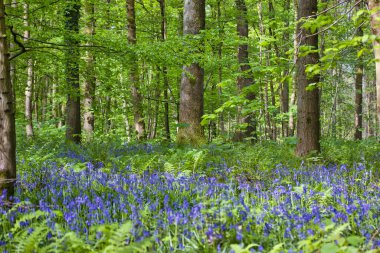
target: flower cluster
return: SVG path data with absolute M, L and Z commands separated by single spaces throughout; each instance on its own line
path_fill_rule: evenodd
M 332 223 L 339 224 L 349 223 L 349 233 L 365 237 L 367 244 L 374 248 L 380 246 L 380 238 L 374 235 L 380 226 L 380 189 L 378 177 L 360 164 L 351 169 L 346 166 L 302 166 L 296 169 L 281 166 L 269 171 L 258 170 L 249 174 L 239 173 L 238 169 L 229 167 L 226 163 L 210 163 L 207 174 L 201 173 L 188 175 L 181 173 L 169 173 L 160 168 L 133 174 L 129 165 L 124 168 L 104 168 L 104 164 L 87 162 L 85 170 L 77 171 L 52 164 L 46 167 L 23 173 L 18 182 L 15 202 L 26 201 L 33 204 L 30 208 L 20 208 L 8 213 L 5 208 L 0 208 L 3 214 L 7 213 L 11 222 L 16 222 L 18 216 L 29 212 L 44 211 L 47 223 L 54 233 L 57 222 L 67 230 L 88 238 L 91 228 L 100 224 L 122 223 L 131 220 L 133 224 L 130 237 L 125 242 L 138 241 L 154 237 L 155 247 L 172 251 L 184 249 L 198 245 L 207 245 L 220 252 L 234 242 L 244 244 L 255 243 L 260 245 L 251 249 L 253 251 L 265 251 L 282 242 L 288 249 L 296 249 L 296 242 L 321 233 L 326 226 Z M 30 226 L 30 221 L 26 220 L 20 225 L 26 227 Z M 0 238 L 0 247 L 5 245 L 4 238 Z M 153 152 L 151 147 L 143 147 L 149 152 Z M 101 231 L 96 235 L 101 238 Z

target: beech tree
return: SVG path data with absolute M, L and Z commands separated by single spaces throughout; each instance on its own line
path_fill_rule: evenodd
M 177 137 L 177 141 L 183 144 L 188 143 L 197 145 L 196 144 L 202 143 L 204 138 L 203 131 L 200 122 L 203 114 L 204 78 L 204 71 L 199 62 L 195 62 L 183 67 L 180 92 L 179 122 L 180 126 Z M 184 0 L 183 31 L 183 35 L 191 37 L 191 36 L 198 35 L 205 27 L 205 0 Z
M 93 110 L 94 110 L 95 90 L 96 86 L 95 69 L 94 62 L 95 64 L 95 58 L 90 48 L 85 52 L 85 64 L 84 97 L 84 118 L 83 129 L 87 137 L 91 138 L 94 132 L 94 126 L 95 118 Z M 84 33 L 88 36 L 86 45 L 90 47 L 93 45 L 92 40 L 95 33 L 95 29 L 94 4 L 90 0 L 86 0 L 84 8 L 85 14 L 85 26 Z
M 27 84 L 25 90 L 25 118 L 27 123 L 26 126 L 26 135 L 29 139 L 30 138 L 34 136 L 33 124 L 32 113 L 33 106 L 32 108 L 33 86 L 34 79 L 33 70 L 33 60 L 34 59 L 30 58 L 27 61 Z M 30 39 L 29 22 L 29 4 L 25 2 L 24 7 L 24 23 L 27 30 L 25 30 L 24 35 L 24 41 L 26 42 Z
M 143 113 L 142 100 L 142 96 L 140 90 L 139 79 L 139 75 L 137 55 L 133 52 L 131 52 L 129 62 L 130 63 L 129 67 L 129 79 L 131 84 L 132 98 L 133 111 L 134 117 L 135 130 L 137 134 L 137 139 L 142 140 L 146 138 L 145 127 L 145 122 Z M 128 41 L 131 45 L 135 45 L 137 41 L 136 32 L 135 9 L 135 0 L 127 0 L 127 11 L 128 33 Z
M 240 94 L 244 94 L 246 99 L 251 103 L 255 98 L 255 94 L 251 91 L 244 90 L 253 84 L 253 76 L 249 62 L 248 44 L 242 41 L 238 47 L 238 52 L 237 56 L 239 64 L 240 71 L 240 75 L 237 80 L 237 86 Z M 245 124 L 246 129 L 243 131 L 239 130 L 235 132 L 234 140 L 241 141 L 248 137 L 256 138 L 256 126 L 254 120 L 254 115 L 251 113 L 247 114 L 243 114 L 241 105 L 238 109 L 239 110 L 238 117 L 238 124 Z M 237 23 L 237 31 L 239 36 L 243 39 L 248 39 L 249 32 L 247 16 L 247 9 L 246 5 L 245 0 L 237 0 L 235 1 L 238 12 Z
M 11 83 L 10 64 L 9 59 L 8 44 L 6 32 L 6 21 L 4 1 L 0 0 L 0 193 L 2 194 L 4 190 L 7 190 L 7 195 L 12 196 L 14 192 L 14 185 L 16 178 L 16 147 L 15 124 L 15 107 L 12 87 Z
M 378 126 L 380 126 L 380 42 L 378 38 L 380 37 L 380 1 L 376 0 L 369 0 L 368 3 L 369 8 L 371 15 L 371 25 L 372 33 L 377 36 L 377 38 L 373 40 L 373 45 L 375 58 L 376 72 L 375 70 L 376 76 L 376 100 L 377 116 Z
M 164 115 L 165 121 L 164 119 L 165 131 L 165 136 L 168 141 L 170 141 L 171 137 L 170 136 L 170 131 L 169 110 L 169 98 L 168 93 L 169 87 L 168 70 L 166 66 L 163 66 L 162 69 L 163 78 L 164 86 L 164 106 L 165 110 Z M 161 37 L 162 41 L 166 41 L 167 39 L 167 24 L 166 5 L 166 1 L 164 0 L 156 0 L 158 1 L 160 6 L 161 22 Z
M 364 66 L 362 57 L 359 57 L 356 65 L 355 88 L 355 129 L 354 138 L 357 140 L 361 140 L 363 135 L 362 133 L 363 123 L 363 78 Z M 360 23 L 359 22 L 356 32 L 356 36 L 360 37 L 363 36 L 363 28 L 362 28 Z M 361 42 L 358 47 L 358 52 L 364 46 Z M 362 4 L 360 4 L 357 9 L 360 10 L 362 6 Z
M 79 75 L 79 57 L 80 59 L 79 46 L 80 42 L 78 36 L 79 31 L 80 5 L 80 1 L 78 0 L 67 2 L 65 13 L 65 35 L 64 39 L 67 46 L 65 53 L 66 73 L 66 79 L 68 94 L 66 109 L 66 139 L 80 144 L 81 138 L 81 121 L 80 98 Z
M 298 49 L 302 50 L 307 47 L 308 52 L 300 52 L 297 59 L 296 66 L 297 70 L 296 78 L 298 95 L 297 106 L 297 137 L 298 141 L 296 149 L 296 154 L 300 156 L 304 156 L 308 154 L 312 151 L 320 152 L 320 119 L 319 96 L 319 89 L 318 85 L 319 79 L 319 75 L 315 74 L 311 76 L 306 72 L 306 68 L 310 65 L 318 64 L 319 60 L 318 45 L 318 34 L 310 29 L 303 27 L 305 19 L 315 19 L 317 14 L 318 6 L 317 0 L 307 0 L 303 1 L 299 1 L 298 14 L 297 34 L 299 37 L 299 44 Z

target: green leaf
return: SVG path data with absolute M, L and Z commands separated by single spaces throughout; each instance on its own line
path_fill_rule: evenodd
M 269 253 L 276 253 L 280 252 L 283 246 L 283 243 L 278 243 L 280 244 L 275 245 Z
M 354 246 L 358 246 L 363 243 L 364 239 L 363 237 L 355 236 L 348 236 L 350 237 L 346 238 L 347 242 L 351 245 Z
M 333 242 L 325 244 L 324 244 L 321 249 L 321 253 L 337 253 L 339 251 L 339 247 L 334 243 Z

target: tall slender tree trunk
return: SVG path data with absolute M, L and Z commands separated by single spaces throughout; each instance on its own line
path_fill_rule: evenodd
M 32 116 L 32 112 L 33 108 L 32 106 L 33 88 L 33 59 L 29 58 L 27 61 L 27 84 L 25 90 L 25 108 L 26 130 L 26 136 L 29 138 L 33 137 L 34 135 Z M 26 28 L 25 32 L 24 33 L 24 41 L 28 41 L 30 39 L 29 22 L 29 4 L 25 3 L 24 6 L 24 24 Z
M 14 192 L 14 185 L 16 178 L 16 146 L 15 123 L 15 102 L 13 99 L 13 93 L 11 81 L 10 67 L 8 45 L 6 31 L 6 21 L 4 1 L 0 0 L 0 193 L 1 195 L 5 189 L 7 192 L 7 196 L 12 196 Z
M 307 89 L 310 84 L 318 84 L 319 80 L 319 76 L 307 77 L 305 70 L 307 65 L 319 63 L 319 52 L 314 52 L 306 55 L 299 55 L 296 65 L 297 71 L 297 88 L 298 92 L 297 109 L 297 137 L 298 141 L 296 149 L 296 154 L 299 156 L 304 156 L 308 154 L 312 151 L 320 152 L 320 119 L 319 96 L 319 89 L 317 85 L 311 90 Z M 302 27 L 302 22 L 297 23 L 297 29 L 300 35 L 299 46 L 301 47 L 306 46 L 318 50 L 318 35 L 313 32 Z M 315 18 L 318 8 L 317 0 L 299 1 L 298 14 L 299 21 L 303 18 Z
M 222 60 L 223 46 L 223 42 L 222 38 L 224 31 L 224 27 L 222 26 L 221 13 L 221 0 L 217 0 L 217 12 L 218 32 L 220 42 L 218 45 L 218 81 L 220 84 L 223 80 L 223 67 Z M 219 125 L 220 132 L 224 137 L 226 130 L 225 132 L 224 112 L 221 112 L 219 116 Z M 222 96 L 223 92 L 221 86 L 219 86 L 218 89 L 218 105 L 219 107 L 222 103 Z
M 182 125 L 179 130 L 177 138 L 178 142 L 183 144 L 187 143 L 195 145 L 199 144 L 204 141 L 203 129 L 200 124 L 203 113 L 203 99 L 204 93 L 203 89 L 204 83 L 204 70 L 197 61 L 188 66 L 184 66 L 182 76 L 181 83 L 179 117 L 180 117 L 179 122 Z M 199 34 L 201 30 L 205 28 L 205 0 L 184 0 L 184 29 L 183 31 L 185 36 L 191 36 Z
M 274 139 L 273 134 L 271 120 L 269 109 L 269 81 L 265 80 L 264 88 L 262 91 L 265 93 L 261 94 L 261 99 L 263 103 L 264 107 L 263 113 L 264 117 L 264 127 L 266 135 L 267 136 L 272 140 Z M 266 32 L 264 24 L 263 15 L 262 1 L 258 1 L 258 9 L 259 23 L 260 33 L 264 38 Z M 270 66 L 270 57 L 269 53 L 265 54 L 264 49 L 266 49 L 262 46 L 260 46 L 260 65 L 262 65 L 264 61 L 265 56 L 266 64 L 269 68 Z M 271 51 L 270 47 L 266 50 L 269 52 Z M 261 85 L 261 80 L 260 82 L 260 87 Z M 259 39 L 262 40 L 262 38 Z
M 252 85 L 254 81 L 253 76 L 249 62 L 248 44 L 245 41 L 238 46 L 238 52 L 237 56 L 241 73 L 237 80 L 237 86 L 240 94 L 242 94 L 244 89 Z M 242 115 L 242 109 L 240 106 L 238 109 L 239 113 L 238 118 L 238 124 L 246 124 L 247 126 L 244 132 L 239 130 L 235 132 L 234 140 L 238 141 L 242 141 L 248 137 L 252 137 L 254 142 L 257 138 L 256 129 L 256 125 L 253 113 L 249 113 L 248 115 Z M 237 23 L 237 30 L 239 37 L 244 39 L 248 39 L 249 32 L 247 16 L 247 9 L 246 5 L 245 0 L 237 0 L 235 1 L 238 12 Z M 256 96 L 253 92 L 247 92 L 245 98 L 250 102 L 254 100 Z
M 170 141 L 171 138 L 170 135 L 169 108 L 169 98 L 168 93 L 169 87 L 168 70 L 166 66 L 163 66 L 162 71 L 163 75 L 164 103 L 164 114 L 165 132 L 165 136 L 167 141 Z M 167 24 L 166 9 L 166 5 L 165 0 L 158 0 L 160 6 L 161 20 L 161 39 L 162 41 L 166 41 L 167 37 Z
M 380 41 L 376 38 L 373 43 L 375 59 L 376 73 L 376 101 L 377 123 L 377 128 L 379 128 L 380 126 Z M 377 36 L 378 39 L 380 36 L 380 1 L 376 0 L 369 0 L 368 3 L 369 8 L 371 13 L 371 23 L 372 33 Z
M 67 2 L 65 13 L 66 22 L 65 27 L 66 31 L 64 39 L 67 46 L 65 57 L 66 65 L 66 80 L 68 92 L 68 97 L 66 107 L 66 138 L 68 141 L 72 141 L 79 144 L 81 140 L 81 123 L 80 100 L 79 73 L 79 61 L 80 57 L 79 52 L 79 40 L 77 37 L 79 30 L 80 6 L 80 1 L 78 0 Z
M 289 62 L 287 68 L 284 73 L 285 79 L 281 84 L 281 100 L 280 98 L 281 106 L 281 110 L 284 115 L 284 116 L 281 123 L 282 125 L 282 133 L 283 137 L 288 137 L 289 135 L 289 82 L 289 78 L 287 77 L 290 73 L 290 66 Z M 290 35 L 288 31 L 285 31 L 283 38 L 285 45 L 290 39 Z M 285 10 L 288 14 L 290 11 L 290 0 L 286 0 L 285 5 Z M 287 16 L 285 22 L 285 27 L 289 27 L 289 19 Z
M 46 121 L 47 117 L 47 109 L 48 99 L 50 88 L 50 78 L 47 74 L 43 79 L 44 79 L 44 84 L 42 85 L 43 87 L 41 94 L 41 115 L 41 122 L 43 123 Z
M 84 90 L 84 103 L 83 107 L 84 111 L 84 116 L 83 129 L 85 133 L 87 139 L 91 139 L 94 133 L 94 128 L 95 118 L 93 110 L 94 110 L 95 92 L 96 86 L 95 67 L 94 65 L 95 61 L 95 57 L 91 51 L 91 49 L 88 49 L 85 54 L 85 67 Z M 92 1 L 86 0 L 84 8 L 85 16 L 85 27 L 84 32 L 86 36 L 88 36 L 87 46 L 91 46 L 94 44 L 90 41 L 95 34 L 95 20 L 94 13 L 95 15 L 94 5 Z
M 132 101 L 134 116 L 135 129 L 137 136 L 137 140 L 142 140 L 146 138 L 145 129 L 145 124 L 143 112 L 142 96 L 140 91 L 139 78 L 138 61 L 136 53 L 131 53 L 130 58 L 130 66 L 129 77 L 131 85 L 132 93 Z M 135 10 L 135 0 L 127 0 L 127 11 L 128 33 L 128 41 L 131 45 L 135 45 L 137 41 L 136 33 Z
M 292 85 L 292 92 L 290 98 L 290 107 L 292 107 L 296 105 L 297 93 L 297 75 L 296 71 L 293 72 Z M 298 45 L 299 41 L 300 31 L 296 28 L 294 32 L 294 38 L 293 43 L 294 47 L 293 62 L 296 65 L 298 57 L 298 53 L 299 47 Z M 290 110 L 289 117 L 289 127 L 290 135 L 293 136 L 295 135 L 295 131 L 296 127 L 294 114 L 292 110 Z M 299 0 L 293 0 L 294 10 L 294 17 L 296 23 L 298 20 L 298 16 Z
M 357 140 L 361 140 L 363 136 L 362 131 L 363 133 L 363 76 L 364 66 L 361 56 L 360 58 L 359 56 L 358 61 L 356 68 L 355 87 L 355 131 L 354 138 Z M 363 36 L 363 31 L 360 25 L 357 29 L 356 36 Z
M 268 66 L 271 66 L 271 61 L 272 45 L 274 48 L 275 54 L 277 59 L 276 60 L 276 64 L 280 64 L 279 60 L 278 59 L 280 58 L 280 54 L 279 49 L 276 42 L 276 37 L 274 31 L 274 27 L 273 23 L 275 19 L 275 11 L 274 6 L 272 0 L 268 0 L 268 5 L 270 24 L 268 28 L 269 35 L 275 40 L 269 45 L 268 60 Z M 274 111 L 270 114 L 271 126 L 272 124 L 271 133 L 271 139 L 276 141 L 277 137 L 276 114 L 276 111 Z M 271 97 L 271 107 L 274 108 L 276 107 L 276 95 L 274 89 L 274 82 L 272 77 L 269 83 L 269 84 L 269 85 Z

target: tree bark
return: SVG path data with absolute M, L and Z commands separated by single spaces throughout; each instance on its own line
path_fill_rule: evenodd
M 33 86 L 33 59 L 29 58 L 27 61 L 27 84 L 25 90 L 25 108 L 26 130 L 26 134 L 27 138 L 32 138 L 34 135 L 32 116 L 33 106 L 32 108 Z M 30 39 L 29 22 L 29 4 L 25 3 L 24 6 L 24 24 L 26 28 L 26 29 L 24 33 L 24 41 L 26 42 Z
M 290 98 L 290 103 L 289 124 L 289 131 L 291 136 L 295 136 L 295 129 L 296 127 L 294 115 L 293 110 L 292 112 L 291 107 L 293 107 L 296 105 L 297 93 L 297 83 L 296 78 L 297 80 L 297 75 L 296 71 L 293 72 L 292 85 L 292 92 Z M 299 37 L 299 33 L 298 29 L 295 29 L 294 34 L 293 44 L 294 46 L 293 63 L 296 65 L 298 57 L 298 49 Z M 299 0 L 293 0 L 294 10 L 294 17 L 296 23 L 298 20 L 298 16 Z
M 224 32 L 224 27 L 222 26 L 221 15 L 221 0 L 217 0 L 217 12 L 218 32 L 220 42 L 218 45 L 218 81 L 220 84 L 223 80 L 223 66 L 222 62 L 223 44 L 222 36 Z M 224 112 L 222 111 L 219 116 L 219 125 L 220 133 L 223 137 L 226 133 L 225 128 L 224 116 Z M 221 86 L 219 87 L 218 88 L 218 105 L 219 107 L 222 103 L 222 99 L 223 91 Z
M 239 64 L 240 71 L 240 75 L 237 80 L 237 85 L 239 93 L 242 94 L 244 89 L 248 88 L 249 86 L 253 85 L 253 74 L 250 67 L 249 62 L 249 58 L 248 45 L 246 42 L 242 42 L 238 47 L 238 52 L 237 56 Z M 251 137 L 253 142 L 257 139 L 256 128 L 253 112 L 246 115 L 242 115 L 242 107 L 238 107 L 238 124 L 246 124 L 246 129 L 243 131 L 237 130 L 235 133 L 234 140 L 238 141 L 242 141 L 246 138 Z M 247 9 L 246 5 L 245 0 L 237 0 L 235 1 L 238 12 L 237 23 L 237 31 L 240 38 L 244 39 L 248 39 L 249 32 L 247 16 Z M 249 103 L 255 99 L 256 95 L 252 91 L 247 92 L 245 96 Z
M 140 92 L 139 78 L 138 63 L 137 56 L 135 53 L 131 53 L 130 58 L 130 66 L 129 79 L 131 84 L 132 96 L 132 101 L 134 116 L 135 130 L 137 135 L 137 139 L 142 140 L 146 138 L 145 129 L 145 124 L 143 112 L 142 96 Z M 128 41 L 131 45 L 135 45 L 137 41 L 136 34 L 135 9 L 135 0 L 126 0 L 127 4 L 127 11 L 128 33 Z
M 83 129 L 87 138 L 92 139 L 94 132 L 94 128 L 95 118 L 93 110 L 95 98 L 96 81 L 95 72 L 95 67 L 94 65 L 95 61 L 95 57 L 91 51 L 91 49 L 86 51 L 85 60 L 84 100 L 84 104 L 83 106 L 84 112 L 84 116 Z M 91 1 L 87 0 L 84 7 L 85 19 L 85 27 L 84 32 L 88 39 L 86 45 L 90 47 L 94 44 L 90 41 L 95 34 L 95 20 L 94 13 L 95 15 L 94 5 Z
M 79 39 L 77 38 L 79 31 L 80 5 L 80 0 L 76 0 L 67 3 L 65 11 L 65 16 L 66 20 L 65 27 L 66 31 L 64 39 L 67 46 L 65 58 L 66 64 L 66 80 L 68 92 L 68 96 L 66 108 L 66 140 L 75 142 L 76 143 L 80 143 L 81 139 L 81 123 L 80 100 L 79 75 L 79 61 L 80 57 L 79 52 Z
M 303 156 L 307 155 L 312 151 L 320 152 L 320 119 L 319 96 L 319 90 L 318 85 L 319 79 L 319 75 L 315 75 L 312 77 L 308 77 L 305 71 L 307 66 L 311 64 L 317 64 L 319 61 L 319 53 L 314 51 L 313 53 L 309 53 L 306 55 L 299 55 L 296 63 L 297 73 L 297 79 L 296 77 L 298 94 L 297 107 L 297 137 L 298 141 L 296 149 L 296 154 L 299 156 Z M 304 46 L 311 47 L 314 49 L 318 49 L 318 35 L 302 27 L 302 22 L 299 22 L 297 26 L 297 31 L 300 36 L 299 45 L 300 47 Z M 303 18 L 314 18 L 317 13 L 317 0 L 299 1 L 298 14 L 299 21 Z M 308 90 L 309 84 L 315 84 L 312 90 Z
M 359 56 L 358 61 L 356 68 L 355 87 L 355 131 L 354 138 L 357 140 L 361 140 L 363 136 L 362 131 L 363 133 L 363 76 L 364 66 L 361 56 L 360 58 Z M 360 25 L 357 29 L 356 36 L 363 36 L 363 31 Z M 361 43 L 360 46 L 362 46 Z
M 168 74 L 168 70 L 166 66 L 163 66 L 162 70 L 163 76 L 164 102 L 164 110 L 165 132 L 165 137 L 168 142 L 171 138 L 170 135 L 169 106 L 169 98 L 168 93 L 169 85 Z M 167 37 L 167 26 L 166 7 L 165 0 L 158 0 L 160 6 L 161 20 L 161 39 L 162 41 L 166 41 Z
M 177 139 L 178 143 L 185 144 L 190 144 L 197 145 L 204 142 L 204 137 L 203 130 L 200 124 L 203 113 L 203 99 L 204 93 L 203 89 L 204 83 L 204 70 L 197 61 L 188 66 L 184 66 L 181 80 L 180 103 L 179 114 L 180 117 L 179 122 L 181 126 L 179 129 Z M 199 34 L 201 30 L 205 28 L 205 0 L 184 0 L 184 29 L 183 31 L 185 36 L 191 36 Z
M 268 66 L 272 65 L 271 64 L 271 59 L 272 45 L 273 45 L 275 53 L 275 54 L 277 58 L 275 62 L 280 65 L 280 63 L 278 59 L 280 58 L 280 54 L 276 41 L 276 37 L 274 31 L 273 22 L 275 19 L 275 11 L 274 6 L 272 0 L 269 0 L 268 3 L 269 16 L 270 24 L 268 28 L 269 35 L 275 40 L 269 45 L 268 60 Z M 271 140 L 276 140 L 277 138 L 276 114 L 276 111 L 272 111 L 270 114 L 271 126 L 272 126 L 270 130 L 271 132 Z M 276 95 L 274 89 L 274 82 L 272 78 L 270 79 L 269 85 L 271 96 L 271 104 L 272 108 L 275 108 L 276 104 Z
M 369 8 L 371 15 L 371 25 L 372 33 L 377 37 L 374 41 L 373 43 L 375 59 L 376 73 L 376 102 L 377 122 L 378 128 L 380 125 L 380 39 L 379 41 L 380 33 L 380 1 L 376 0 L 369 0 L 368 3 Z
M 281 110 L 284 115 L 284 116 L 281 123 L 282 125 L 282 133 L 283 137 L 288 137 L 289 135 L 289 80 L 287 77 L 290 73 L 290 64 L 288 64 L 287 69 L 286 69 L 284 74 L 285 78 L 281 85 Z M 290 36 L 288 31 L 285 31 L 285 32 L 283 37 L 285 45 L 290 40 Z M 290 11 L 290 0 L 286 0 L 285 5 L 285 10 L 288 14 Z M 289 27 L 289 19 L 287 16 L 285 22 L 285 27 Z
M 0 194 L 3 194 L 5 189 L 7 192 L 7 197 L 14 195 L 14 186 L 16 179 L 16 146 L 15 123 L 15 102 L 13 99 L 13 93 L 11 81 L 10 67 L 8 47 L 6 32 L 5 10 L 4 1 L 0 0 Z

